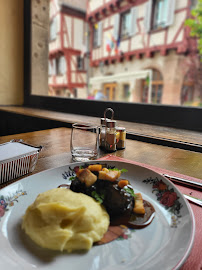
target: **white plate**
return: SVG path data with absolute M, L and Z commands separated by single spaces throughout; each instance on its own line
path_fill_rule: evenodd
M 21 221 L 26 209 L 35 199 L 38 194 L 47 190 L 58 187 L 61 184 L 67 183 L 72 174 L 72 170 L 76 165 L 80 165 L 83 163 L 77 163 L 71 164 L 58 168 L 42 172 L 25 178 L 0 190 L 0 242 L 1 256 L 0 263 L 1 269 L 18 270 L 27 269 L 46 269 L 51 270 L 55 269 L 88 270 L 118 270 L 125 269 L 130 270 L 139 269 L 149 270 L 166 269 L 179 269 L 187 258 L 191 250 L 194 238 L 195 228 L 195 224 L 193 214 L 191 208 L 180 192 L 169 180 L 150 170 L 136 165 L 114 161 L 99 161 L 110 166 L 114 166 L 120 169 L 124 168 L 129 170 L 121 176 L 130 181 L 137 192 L 141 192 L 144 199 L 152 203 L 156 211 L 156 216 L 150 225 L 143 229 L 126 231 L 125 239 L 119 239 L 101 246 L 94 246 L 89 252 L 69 254 L 52 251 L 38 247 L 27 237 L 21 229 Z M 92 163 L 98 163 L 98 161 L 93 161 Z

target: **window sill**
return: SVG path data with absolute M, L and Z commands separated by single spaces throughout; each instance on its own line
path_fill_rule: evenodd
M 128 122 L 126 121 L 117 120 L 119 126 L 125 127 L 127 131 L 127 138 L 150 143 L 159 144 L 167 146 L 180 148 L 185 149 L 184 145 L 188 147 L 188 150 L 196 151 L 190 147 L 191 145 L 195 145 L 196 141 L 202 151 L 202 139 L 201 132 L 191 131 L 180 129 L 160 126 L 145 124 Z M 82 115 L 63 113 L 52 111 L 31 108 L 18 106 L 0 106 L 0 112 L 6 112 L 15 114 L 20 115 L 28 116 L 43 119 L 50 120 L 58 122 L 62 126 L 68 126 L 70 127 L 72 123 L 77 122 L 89 122 L 93 124 L 100 125 L 100 118 Z M 182 148 L 179 143 L 180 142 L 182 143 Z M 103 117 L 101 113 L 99 117 Z M 200 150 L 195 152 L 201 152 Z
M 156 33 L 164 31 L 169 27 L 166 26 L 164 27 L 160 26 L 162 27 L 155 28 L 150 30 L 149 33 L 152 33 L 150 34 L 155 33 Z

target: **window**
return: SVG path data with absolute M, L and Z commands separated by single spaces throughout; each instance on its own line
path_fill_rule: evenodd
M 113 33 L 115 41 L 116 40 L 123 39 L 129 37 L 131 37 L 135 35 L 137 31 L 137 23 L 138 11 L 138 7 L 132 7 L 132 8 L 121 14 L 116 14 L 114 18 L 115 23 L 114 24 L 114 33 Z
M 160 27 L 164 27 L 166 24 L 166 17 L 168 6 L 168 0 L 156 0 L 154 3 L 154 8 L 153 25 L 153 29 L 156 29 Z
M 149 99 L 151 99 L 151 103 L 154 104 L 161 104 L 162 93 L 163 89 L 163 80 L 162 76 L 159 71 L 155 70 L 152 70 L 153 78 L 152 77 L 151 90 L 151 97 L 149 97 L 149 86 L 148 88 L 149 83 L 149 79 L 147 76 L 146 81 L 145 79 L 143 83 L 142 96 L 142 102 L 144 103 L 148 103 L 149 101 Z
M 130 94 L 130 85 L 128 84 L 124 84 L 123 87 L 123 99 L 127 100 L 129 98 Z
M 167 27 L 173 24 L 174 22 L 174 13 L 176 4 L 176 0 L 148 0 L 148 1 L 145 6 L 145 11 L 144 24 L 146 32 L 148 32 L 151 30 L 155 30 L 161 28 Z
M 107 99 L 108 100 L 114 101 L 115 100 L 116 92 L 116 87 L 117 87 L 116 83 L 112 83 L 108 84 L 105 84 L 104 87 L 104 95 Z
M 129 36 L 130 35 L 131 19 L 131 15 L 130 11 L 128 11 L 122 14 L 121 15 L 120 33 L 120 37 L 123 38 L 125 38 Z
M 102 38 L 102 22 L 101 22 L 94 24 L 93 33 L 93 47 L 95 48 L 101 46 Z
M 98 45 L 98 25 L 96 24 L 94 25 L 93 34 L 93 47 L 97 47 Z
M 198 2 L 198 0 L 191 0 L 191 9 L 195 8 Z
M 61 31 L 63 31 L 65 48 L 66 62 L 66 71 L 69 76 L 55 76 L 62 88 L 68 94 L 58 97 L 56 96 L 48 97 L 48 73 L 51 82 L 51 74 L 56 66 L 55 55 L 62 53 L 61 48 L 62 43 L 58 40 L 58 47 L 54 47 L 56 42 L 49 42 L 48 37 L 48 30 L 46 35 L 43 27 L 36 23 L 29 23 L 34 16 L 31 16 L 31 11 L 36 14 L 35 6 L 39 5 L 38 10 L 47 17 L 48 5 L 46 10 L 42 8 L 48 1 L 24 1 L 25 7 L 24 11 L 25 21 L 24 25 L 25 29 L 25 106 L 35 107 L 52 110 L 102 117 L 104 110 L 108 107 L 114 108 L 116 119 L 135 122 L 147 123 L 199 130 L 202 128 L 199 119 L 202 118 L 202 108 L 182 107 L 174 105 L 161 105 L 165 87 L 171 82 L 171 74 L 178 74 L 178 63 L 183 57 L 183 53 L 180 54 L 180 59 L 176 60 L 174 66 L 172 61 L 175 60 L 175 56 L 174 50 L 169 50 L 168 57 L 171 61 L 165 62 L 171 65 L 171 73 L 166 66 L 164 73 L 160 70 L 159 84 L 153 75 L 151 98 L 154 104 L 141 104 L 141 94 L 143 95 L 142 101 L 145 102 L 149 95 L 147 86 L 141 93 L 141 88 L 137 86 L 136 80 L 141 72 L 137 67 L 143 69 L 149 65 L 159 67 L 165 66 L 160 54 L 157 55 L 160 65 L 151 65 L 156 59 L 155 53 L 149 59 L 144 53 L 140 53 L 139 58 L 126 56 L 128 47 L 120 43 L 119 50 L 125 50 L 122 63 L 118 61 L 113 63 L 107 54 L 104 59 L 99 57 L 105 50 L 103 45 L 105 38 L 103 32 L 106 28 L 110 30 L 113 36 L 113 28 L 108 24 L 115 18 L 108 20 L 107 16 L 102 32 L 102 21 L 98 21 L 96 26 L 89 33 L 81 32 L 85 29 L 82 25 L 77 16 L 74 25 L 77 30 L 77 34 L 73 36 L 72 27 L 68 28 L 71 20 L 64 26 L 61 19 Z M 94 70 L 87 68 L 88 75 L 96 74 L 99 79 L 109 73 L 116 75 L 119 80 L 119 85 L 116 80 L 104 82 L 109 85 L 104 92 L 104 84 L 92 89 L 90 81 L 85 81 L 87 73 L 77 72 L 77 60 L 75 57 L 81 49 L 80 45 L 83 42 L 76 42 L 76 38 L 90 35 L 91 41 L 97 40 L 90 45 L 100 45 L 90 52 L 88 60 L 90 63 L 92 54 L 97 58 Z M 89 93 L 94 93 L 94 89 L 101 89 L 108 99 L 106 100 L 87 100 L 87 84 L 89 88 Z M 52 68 L 48 69 L 48 50 L 50 47 L 53 51 L 50 61 Z M 140 14 L 137 20 L 139 24 L 137 28 L 143 24 L 142 14 L 145 10 L 141 10 Z M 122 94 L 127 95 L 128 89 L 128 85 L 130 85 L 130 98 L 127 103 Z M 120 70 L 121 74 L 128 76 L 128 82 L 124 77 L 120 78 L 116 72 Z M 138 35 L 139 45 L 142 45 L 144 39 Z M 68 58 L 75 48 L 76 52 L 70 61 Z M 99 64 L 100 60 L 104 62 L 101 74 Z M 176 75 L 174 79 L 183 83 L 183 79 Z M 111 15 L 120 18 L 120 14 L 117 12 Z M 138 97 L 134 95 L 134 90 L 136 86 L 137 90 Z M 175 2 L 174 0 L 169 0 L 169 5 Z M 149 0 L 143 5 L 147 6 L 146 3 L 154 3 Z M 57 60 L 58 72 L 59 74 L 59 60 Z M 70 81 L 69 88 L 66 87 L 66 83 Z M 54 80 L 50 83 L 54 86 L 56 83 Z M 177 92 L 180 100 L 180 88 Z M 165 73 L 169 74 L 166 82 Z M 32 2 L 36 3 L 31 10 Z M 97 34 L 92 36 L 92 32 L 97 32 Z M 135 73 L 136 79 L 130 73 Z M 127 18 L 124 23 L 127 27 Z M 75 25 L 78 20 L 79 26 Z M 142 61 L 146 60 L 147 65 Z M 143 78 L 142 74 L 138 79 Z M 97 21 L 101 18 L 97 16 Z M 70 69 L 72 73 L 68 73 Z M 174 67 L 176 72 L 173 72 Z M 70 39 L 75 38 L 75 40 Z
M 185 77 L 184 80 L 183 85 L 181 91 L 181 104 L 184 105 L 191 105 L 193 103 L 194 97 L 196 94 L 194 82 L 193 77 L 190 76 L 190 72 L 188 72 Z
M 77 56 L 77 69 L 79 70 L 83 70 L 84 68 L 84 60 L 81 56 Z
M 64 75 L 66 71 L 66 63 L 65 56 L 58 56 L 54 58 L 53 57 L 50 61 L 49 59 L 49 76 L 54 75 Z

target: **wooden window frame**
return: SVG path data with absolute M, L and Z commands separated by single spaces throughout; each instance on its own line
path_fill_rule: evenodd
M 182 129 L 202 131 L 202 126 L 201 122 L 202 116 L 202 108 L 196 107 L 185 107 L 169 105 L 159 105 L 135 103 L 117 102 L 99 101 L 75 99 L 56 97 L 33 95 L 31 93 L 31 7 L 30 0 L 24 0 L 24 106 L 27 107 L 37 108 L 62 112 L 98 117 L 102 117 L 106 108 L 111 107 L 115 112 L 115 119 L 119 120 L 165 126 L 178 128 Z

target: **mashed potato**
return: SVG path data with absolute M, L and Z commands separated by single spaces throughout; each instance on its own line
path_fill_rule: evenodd
M 99 241 L 107 230 L 109 225 L 109 216 L 103 207 L 90 197 L 81 193 L 76 193 L 70 190 L 61 188 L 57 188 L 45 192 L 38 195 L 34 203 L 28 207 L 23 218 L 22 227 L 34 242 L 42 247 L 55 250 L 66 250 L 69 252 L 76 250 L 89 250 L 94 242 Z

